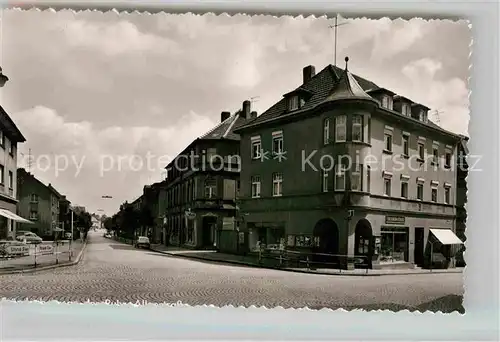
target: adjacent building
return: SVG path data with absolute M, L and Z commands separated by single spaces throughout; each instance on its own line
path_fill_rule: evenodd
M 164 234 L 169 244 L 195 248 L 217 249 L 223 251 L 233 251 L 237 250 L 235 233 L 236 219 L 236 200 L 239 189 L 240 153 L 240 136 L 234 133 L 234 128 L 240 126 L 253 118 L 257 117 L 257 113 L 251 111 L 251 101 L 243 101 L 242 108 L 232 114 L 226 111 L 221 113 L 220 123 L 208 132 L 191 143 L 166 167 L 167 177 L 162 187 L 165 196 L 162 202 L 165 207 L 159 209 L 165 213 Z
M 17 169 L 17 190 L 18 200 L 17 211 L 20 216 L 24 217 L 28 217 L 32 224 L 25 223 L 21 223 L 21 227 L 17 230 L 27 231 L 31 231 L 42 237 L 52 237 L 57 228 L 61 228 L 60 219 L 60 203 L 65 201 L 65 197 L 60 194 L 50 183 L 46 185 L 39 180 L 32 174 L 23 168 Z
M 457 187 L 456 206 L 456 234 L 464 243 L 466 240 L 466 236 L 465 232 L 466 228 L 467 213 L 466 209 L 467 197 L 467 183 L 466 179 L 468 175 L 468 169 L 467 156 L 469 152 L 467 147 L 468 137 L 463 136 L 461 143 L 458 147 L 458 156 L 457 161 L 458 165 L 457 170 L 457 182 L 456 189 Z M 457 266 L 465 267 L 465 262 L 463 253 L 465 250 L 465 246 L 462 246 L 460 252 L 457 256 Z
M 240 126 L 234 131 L 241 139 L 240 229 L 245 235 L 245 244 L 250 251 L 260 248 L 275 249 L 281 248 L 311 255 L 311 260 L 344 268 L 363 267 L 410 267 L 427 264 L 431 254 L 442 254 L 448 262 L 453 255 L 449 246 L 457 243 L 456 226 L 457 171 L 454 163 L 462 138 L 443 129 L 428 119 L 429 108 L 353 74 L 348 71 L 348 58 L 344 69 L 329 65 L 316 74 L 313 65 L 303 68 L 303 82 L 261 115 Z
M 16 222 L 22 222 L 29 224 L 30 221 L 16 215 L 17 195 L 17 144 L 27 141 L 2 106 L 0 106 L 0 240 L 7 239 L 11 239 L 15 238 Z M 7 82 L 8 78 L 3 73 L 0 67 L 0 88 Z

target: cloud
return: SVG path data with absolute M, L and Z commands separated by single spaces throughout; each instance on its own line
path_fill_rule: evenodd
M 177 43 L 167 38 L 140 32 L 136 25 L 128 21 L 122 20 L 112 24 L 108 23 L 94 23 L 83 20 L 73 20 L 65 22 L 58 22 L 65 27 L 63 31 L 69 46 L 73 47 L 94 49 L 101 52 L 110 57 L 115 57 L 122 54 L 131 53 L 142 53 L 146 52 L 153 53 L 179 53 L 180 49 Z
M 81 174 L 75 179 L 73 169 L 55 179 L 53 169 L 41 174 L 84 205 L 96 208 L 100 190 L 115 194 L 115 204 L 139 195 L 144 182 L 154 181 L 161 173 L 133 171 L 127 164 L 122 168 L 127 171 L 106 173 L 104 177 L 98 176 L 99 155 L 143 155 L 148 151 L 158 155 L 174 154 L 218 121 L 222 110 L 236 111 L 243 100 L 259 96 L 252 109 L 261 113 L 302 82 L 302 67 L 312 64 L 318 72 L 333 61 L 332 19 L 270 16 L 166 14 L 152 15 L 61 11 L 57 12 L 20 11 L 4 10 L 2 31 L 3 69 L 10 79 L 3 91 L 3 107 L 14 115 L 28 141 L 20 147 L 26 155 L 30 146 L 36 155 L 63 153 L 87 157 Z M 467 131 L 468 105 L 466 78 L 468 74 L 470 31 L 466 24 L 448 21 L 352 19 L 340 18 L 341 25 L 338 30 L 337 60 L 342 67 L 345 55 L 350 57 L 349 67 L 351 71 L 389 89 L 436 109 L 442 110 L 441 121 L 443 128 L 460 133 Z
M 51 108 L 37 107 L 10 115 L 29 141 L 19 146 L 20 159 L 19 166 L 26 167 L 30 148 L 33 159 L 31 168 L 32 172 L 44 182 L 54 184 L 58 190 L 77 203 L 88 203 L 89 198 L 100 198 L 100 191 L 112 194 L 114 199 L 106 203 L 109 212 L 113 212 L 120 203 L 139 194 L 145 177 L 152 182 L 160 179 L 162 171 L 169 159 L 173 158 L 195 138 L 203 134 L 215 124 L 204 116 L 193 112 L 183 115 L 175 126 L 161 127 L 138 126 L 125 128 L 116 126 L 99 129 L 89 122 L 84 121 L 74 122 L 65 121 L 64 117 Z M 137 166 L 142 163 L 142 168 Z

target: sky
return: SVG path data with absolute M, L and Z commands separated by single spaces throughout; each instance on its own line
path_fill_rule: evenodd
M 332 18 L 290 17 L 174 14 L 127 14 L 91 12 L 2 10 L 0 64 L 10 80 L 1 90 L 0 103 L 12 118 L 28 141 L 19 145 L 19 167 L 28 167 L 27 160 L 31 154 L 31 172 L 44 183 L 50 183 L 76 205 L 82 205 L 92 212 L 102 211 L 112 215 L 124 201 L 132 201 L 142 194 L 143 185 L 161 181 L 163 167 L 193 140 L 208 131 L 219 122 L 221 111 L 236 112 L 245 100 L 252 100 L 252 110 L 262 113 L 285 94 L 302 84 L 302 67 L 313 64 L 318 72 L 334 60 Z M 467 22 L 407 20 L 340 18 L 339 22 L 346 23 L 338 28 L 337 65 L 344 67 L 344 56 L 349 56 L 349 71 L 440 112 L 438 116 L 430 114 L 430 119 L 449 131 L 466 135 L 469 118 L 468 84 L 471 35 Z

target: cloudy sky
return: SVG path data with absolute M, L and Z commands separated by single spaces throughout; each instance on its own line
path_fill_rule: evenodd
M 1 103 L 26 137 L 27 142 L 19 146 L 20 166 L 24 166 L 30 149 L 35 161 L 30 169 L 44 183 L 50 182 L 74 203 L 86 206 L 91 212 L 102 208 L 109 214 L 115 212 L 122 201 L 135 199 L 142 193 L 142 185 L 160 180 L 163 166 L 195 138 L 207 131 L 220 120 L 220 111 L 236 111 L 244 100 L 256 97 L 252 107 L 260 113 L 301 83 L 303 67 L 312 63 L 318 71 L 333 61 L 333 31 L 327 27 L 334 22 L 325 18 L 276 18 L 268 16 L 158 15 L 49 12 L 4 10 L 2 20 L 1 67 L 10 80 L 2 90 Z M 439 111 L 440 126 L 453 132 L 466 134 L 469 119 L 467 83 L 471 37 L 467 23 L 451 21 L 340 19 L 347 24 L 338 28 L 338 60 L 343 67 L 343 58 L 348 55 L 350 71 Z M 145 167 L 140 168 L 139 159 L 133 155 L 141 156 Z M 109 200 L 102 200 L 102 195 L 114 196 Z

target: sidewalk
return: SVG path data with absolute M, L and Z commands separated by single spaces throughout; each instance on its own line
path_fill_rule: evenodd
M 185 249 L 180 247 L 167 247 L 163 245 L 151 245 L 151 250 L 156 252 L 173 256 L 213 262 L 272 269 L 293 272 L 314 274 L 327 275 L 356 276 L 372 276 L 395 275 L 433 274 L 448 273 L 462 273 L 464 268 L 455 268 L 436 270 L 431 270 L 418 268 L 410 269 L 359 269 L 349 270 L 327 269 L 317 269 L 313 270 L 304 268 L 280 267 L 276 265 L 278 261 L 270 262 L 263 261 L 260 265 L 257 257 L 248 255 L 246 256 L 221 253 L 214 251 Z
M 0 259 L 0 274 L 6 274 L 18 272 L 38 270 L 53 266 L 53 267 L 66 266 L 74 264 L 78 262 L 86 243 L 82 243 L 79 239 L 72 242 L 72 248 L 73 251 L 71 261 L 70 258 L 70 253 L 69 243 L 65 243 L 64 245 L 59 245 L 57 249 L 57 255 L 54 248 L 54 254 L 42 255 L 32 255 L 30 250 L 30 255 L 21 257 L 11 258 L 4 258 Z M 34 265 L 36 260 L 36 266 Z

